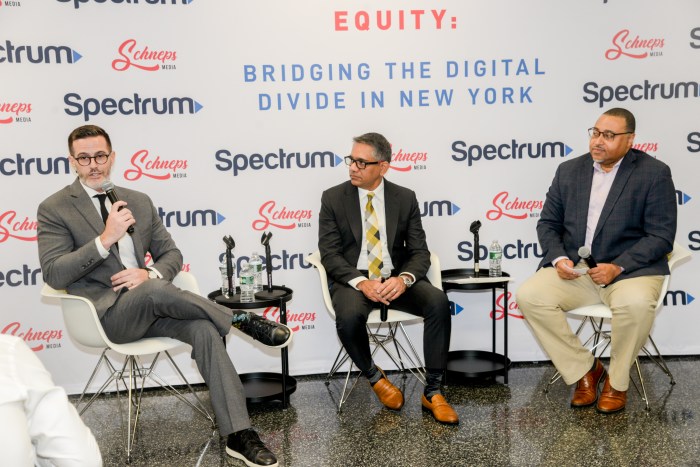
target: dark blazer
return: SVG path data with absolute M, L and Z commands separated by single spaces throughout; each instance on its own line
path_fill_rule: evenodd
M 110 277 L 124 268 L 115 245 L 111 247 L 110 255 L 103 260 L 95 244 L 95 238 L 103 232 L 104 224 L 92 201 L 77 178 L 74 182 L 46 199 L 40 205 L 37 212 L 39 258 L 45 283 L 57 289 L 67 289 L 69 293 L 85 297 L 92 301 L 100 317 L 116 301 L 118 294 L 112 290 Z M 153 266 L 168 280 L 172 280 L 182 267 L 182 255 L 164 226 L 150 198 L 145 194 L 117 186 L 120 199 L 126 201 L 136 221 L 133 238 L 136 257 L 140 267 L 145 267 L 144 258 L 146 252 L 150 252 L 154 262 Z
M 347 181 L 323 192 L 319 220 L 319 248 L 322 262 L 332 280 L 345 283 L 363 274 L 357 268 L 357 262 L 362 248 L 363 222 L 357 187 Z M 424 277 L 430 265 L 430 253 L 428 249 L 417 200 L 414 192 L 384 179 L 384 189 L 387 242 L 395 273 L 410 272 L 418 280 Z
M 665 164 L 638 150 L 631 149 L 623 158 L 603 208 L 592 242 L 592 254 L 598 263 L 613 263 L 624 268 L 624 272 L 615 280 L 646 275 L 662 275 L 670 273 L 665 255 L 672 251 L 676 231 L 677 215 L 676 194 L 669 167 Z M 538 238 L 545 254 L 539 267 L 551 266 L 551 260 L 564 255 L 576 263 L 579 259 L 578 248 L 584 244 L 593 173 L 593 159 L 588 153 L 560 164 L 547 194 L 542 213 L 537 225 Z

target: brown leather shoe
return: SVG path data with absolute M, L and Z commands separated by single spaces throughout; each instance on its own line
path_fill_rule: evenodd
M 378 367 L 379 372 L 382 374 L 382 378 L 372 386 L 373 391 L 375 392 L 382 404 L 388 408 L 395 410 L 400 410 L 404 403 L 404 399 L 400 390 L 388 380 L 385 373 Z
M 422 404 L 423 410 L 429 411 L 438 422 L 445 424 L 459 424 L 459 419 L 457 413 L 452 408 L 441 394 L 436 394 L 432 396 L 431 401 L 428 401 L 424 394 L 422 397 Z
M 586 407 L 595 403 L 598 397 L 597 390 L 601 379 L 606 373 L 602 363 L 597 359 L 595 359 L 596 364 L 594 369 L 586 373 L 578 382 L 571 401 L 571 407 Z
M 598 412 L 606 414 L 617 412 L 625 408 L 626 402 L 627 391 L 620 391 L 616 390 L 610 385 L 609 378 L 606 377 L 602 391 L 596 407 Z

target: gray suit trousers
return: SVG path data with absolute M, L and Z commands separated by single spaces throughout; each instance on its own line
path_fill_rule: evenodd
M 114 305 L 107 310 L 101 321 L 107 336 L 115 343 L 131 342 L 144 337 L 171 337 L 191 345 L 193 358 L 209 389 L 211 401 L 221 436 L 225 436 L 236 431 L 250 428 L 251 424 L 247 411 L 244 389 L 237 372 L 227 353 L 222 339 L 231 329 L 231 310 L 190 292 L 181 290 L 168 281 L 159 279 L 150 279 L 137 287 L 121 294 Z

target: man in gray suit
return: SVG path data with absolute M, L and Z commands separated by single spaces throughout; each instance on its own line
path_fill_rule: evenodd
M 401 392 L 372 361 L 365 324 L 371 310 L 380 303 L 424 317 L 424 350 L 427 375 L 427 382 L 422 399 L 422 405 L 437 421 L 447 424 L 458 424 L 458 416 L 442 395 L 440 385 L 446 365 L 450 339 L 451 317 L 448 300 L 444 292 L 432 285 L 425 277 L 430 265 L 430 253 L 428 249 L 415 193 L 383 178 L 388 169 L 391 158 L 391 145 L 381 134 L 369 133 L 355 138 L 351 154 L 344 159 L 349 169 L 350 180 L 325 191 L 322 196 L 319 224 L 319 248 L 322 262 L 332 282 L 331 294 L 336 315 L 336 326 L 339 337 L 349 356 L 367 378 L 377 396 L 386 407 L 397 410 L 403 406 L 404 400 Z M 391 276 L 382 283 L 380 274 L 372 274 L 372 268 L 391 271 Z M 376 213 L 376 226 L 369 228 L 368 223 Z M 369 246 L 371 237 L 376 238 L 376 250 Z
M 167 336 L 192 345 L 192 355 L 209 389 L 213 408 L 221 435 L 228 436 L 226 452 L 252 466 L 277 466 L 277 460 L 251 427 L 242 383 L 226 351 L 222 337 L 227 335 L 232 325 L 267 345 L 277 347 L 288 346 L 292 333 L 286 326 L 266 320 L 252 313 L 230 310 L 200 296 L 179 289 L 170 282 L 182 268 L 182 254 L 163 225 L 150 198 L 143 193 L 123 188 L 118 189 L 121 199 L 111 204 L 103 192 L 103 183 L 108 180 L 116 157 L 108 134 L 101 127 L 86 125 L 73 130 L 68 139 L 71 165 L 77 174 L 75 182 L 47 198 L 38 208 L 38 244 L 40 261 L 45 282 L 53 287 L 90 299 L 94 304 L 107 336 L 116 343 L 125 343 L 145 337 Z M 144 256 L 149 252 L 154 263 L 146 269 Z
M 632 149 L 635 133 L 635 117 L 625 109 L 615 108 L 605 112 L 590 130 L 589 153 L 561 164 L 549 189 L 536 230 L 544 255 L 538 271 L 518 289 L 517 302 L 538 340 L 567 384 L 577 383 L 571 403 L 574 408 L 594 405 L 600 413 L 616 412 L 625 408 L 630 368 L 649 334 L 655 315 L 655 308 L 665 274 L 669 273 L 666 255 L 672 251 L 676 230 L 676 196 L 670 170 L 667 165 L 640 151 Z M 612 310 L 611 355 L 608 376 L 603 366 L 581 343 L 569 326 L 564 311 L 602 302 Z M 587 246 L 598 264 L 584 272 L 585 262 L 579 261 L 578 248 Z M 603 389 L 598 397 L 599 382 L 604 379 Z

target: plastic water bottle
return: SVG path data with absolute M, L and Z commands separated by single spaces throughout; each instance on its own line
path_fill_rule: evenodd
M 227 274 L 227 269 L 226 262 L 227 261 L 223 260 L 219 267 L 221 275 L 221 293 L 226 299 L 235 294 L 236 279 L 236 275 L 235 262 L 232 262 L 232 280 L 233 290 L 230 290 L 229 285 Z
M 493 240 L 489 248 L 489 277 L 498 277 L 502 276 L 501 262 L 502 258 L 502 249 L 497 240 Z
M 254 276 L 252 267 L 246 262 L 242 262 L 240 270 L 240 302 L 245 303 L 249 303 L 254 302 L 255 298 L 254 285 Z
M 254 280 L 253 284 L 254 288 L 254 292 L 259 292 L 263 290 L 263 286 L 262 279 L 263 275 L 262 273 L 263 267 L 263 263 L 261 258 L 257 252 L 253 252 L 249 263 L 252 269 Z

